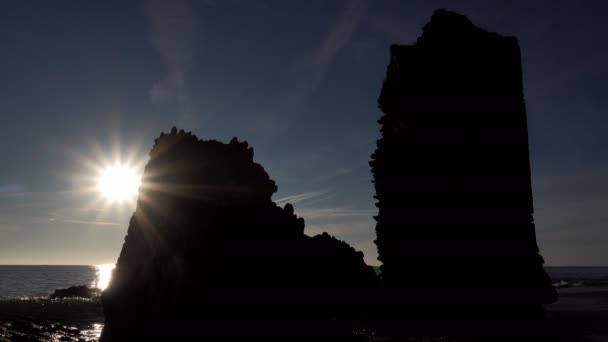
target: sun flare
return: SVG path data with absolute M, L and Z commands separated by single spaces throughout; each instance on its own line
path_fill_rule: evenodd
M 96 283 L 93 285 L 101 290 L 104 290 L 108 285 L 111 279 L 113 269 L 115 268 L 115 264 L 102 264 L 100 265 L 95 265 L 96 273 L 96 278 L 97 276 Z
M 97 184 L 98 191 L 108 200 L 117 202 L 129 200 L 133 199 L 137 196 L 141 181 L 140 182 L 140 177 L 133 168 L 123 165 L 114 165 L 107 168 L 100 173 Z

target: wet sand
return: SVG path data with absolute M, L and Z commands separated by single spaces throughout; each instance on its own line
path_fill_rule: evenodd
M 558 290 L 559 298 L 558 302 L 547 307 L 548 311 L 549 327 L 557 333 L 557 338 L 564 341 L 608 341 L 608 287 L 574 287 L 572 288 L 564 288 Z

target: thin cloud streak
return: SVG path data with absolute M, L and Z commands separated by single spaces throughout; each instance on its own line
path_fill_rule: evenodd
M 25 192 L 22 186 L 16 185 L 0 185 L 0 195 L 5 194 L 12 194 Z
M 336 170 L 328 174 L 320 176 L 313 180 L 312 181 L 313 183 L 320 182 L 324 182 L 332 179 L 350 174 L 353 172 L 353 168 L 349 167 L 344 167 L 342 168 L 336 169 Z
M 170 1 L 158 0 L 148 0 L 145 5 L 145 11 L 150 26 L 148 39 L 160 55 L 168 70 L 168 74 L 153 85 L 149 92 L 151 102 L 161 102 L 172 98 L 176 100 L 181 110 L 182 119 L 190 119 L 192 115 L 192 106 L 188 81 L 188 76 L 194 55 L 194 38 L 198 20 L 192 7 L 187 0 L 174 0 Z
M 96 225 L 109 226 L 125 227 L 126 223 L 107 222 L 101 221 L 93 221 L 77 220 L 67 219 L 63 219 L 59 222 L 78 224 Z M 55 221 L 55 219 L 50 219 L 51 221 Z
M 294 204 L 300 202 L 317 197 L 318 197 L 325 194 L 327 192 L 321 191 L 317 191 L 319 192 L 308 192 L 300 194 L 288 196 L 280 199 L 278 199 L 274 202 L 281 206 L 282 206 L 288 203 Z
M 313 209 L 309 208 L 295 210 L 298 214 L 306 219 L 323 220 L 343 218 L 352 217 L 371 217 L 376 214 L 377 214 L 377 210 L 357 209 L 333 208 L 318 208 Z
M 325 38 L 321 44 L 308 59 L 295 64 L 291 68 L 296 80 L 299 82 L 288 96 L 288 103 L 292 105 L 303 100 L 315 91 L 324 79 L 332 63 L 340 51 L 349 44 L 363 17 L 367 6 L 366 2 L 362 0 L 351 0 L 340 14 L 339 18 L 329 30 Z

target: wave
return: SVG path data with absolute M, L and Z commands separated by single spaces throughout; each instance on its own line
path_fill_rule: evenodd
M 599 287 L 608 286 L 608 267 L 570 267 L 564 266 L 562 267 L 547 267 L 545 268 L 548 274 L 551 278 L 553 282 L 553 286 L 557 288 L 586 287 Z
M 560 280 L 553 283 L 553 286 L 557 288 L 583 287 L 608 287 L 608 281 L 604 280 Z

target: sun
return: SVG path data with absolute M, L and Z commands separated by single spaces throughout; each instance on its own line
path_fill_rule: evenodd
M 132 167 L 117 164 L 109 167 L 101 171 L 97 183 L 97 190 L 107 199 L 116 202 L 120 202 L 134 199 L 137 195 L 141 182 L 140 177 Z
M 113 269 L 115 268 L 115 264 L 102 264 L 100 265 L 95 265 L 97 278 L 95 284 L 94 282 L 94 286 L 101 290 L 104 290 L 108 285 L 111 279 Z

